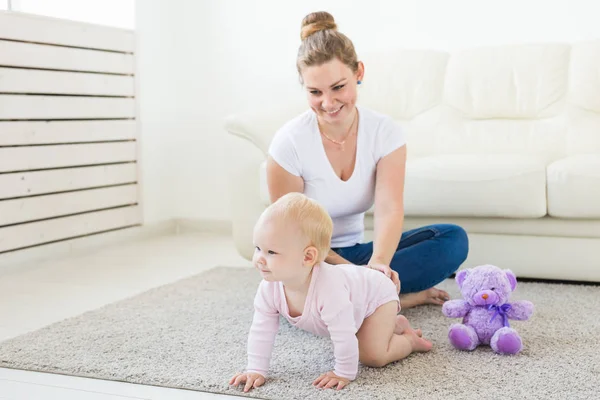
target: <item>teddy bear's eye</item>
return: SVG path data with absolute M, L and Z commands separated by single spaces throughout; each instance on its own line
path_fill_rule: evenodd
M 495 287 L 492 287 L 491 290 L 494 291 L 495 289 Z

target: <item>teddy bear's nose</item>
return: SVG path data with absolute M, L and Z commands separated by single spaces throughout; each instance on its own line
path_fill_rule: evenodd
M 482 297 L 483 299 L 487 299 L 489 297 L 488 294 L 483 294 Z

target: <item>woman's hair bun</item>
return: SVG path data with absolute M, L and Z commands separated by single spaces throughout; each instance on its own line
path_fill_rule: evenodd
M 334 19 L 332 15 L 324 11 L 311 13 L 304 17 L 301 28 L 301 39 L 304 40 L 308 37 L 320 31 L 327 30 L 337 30 L 337 26 Z

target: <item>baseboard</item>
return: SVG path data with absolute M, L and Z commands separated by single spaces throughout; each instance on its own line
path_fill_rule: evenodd
M 67 257 L 92 251 L 108 246 L 165 235 L 172 235 L 188 233 L 209 233 L 225 235 L 231 235 L 232 231 L 231 221 L 220 220 L 172 219 L 155 223 L 91 235 L 73 239 L 69 239 L 49 244 L 45 244 L 21 250 L 0 254 L 0 272 L 6 272 L 11 269 L 55 258 Z
M 0 272 L 5 272 L 14 268 L 55 258 L 65 257 L 80 254 L 99 249 L 103 247 L 124 243 L 137 240 L 150 238 L 162 235 L 176 234 L 177 230 L 176 221 L 170 220 L 152 224 L 127 228 L 65 240 L 49 244 L 45 244 L 25 249 L 0 254 Z

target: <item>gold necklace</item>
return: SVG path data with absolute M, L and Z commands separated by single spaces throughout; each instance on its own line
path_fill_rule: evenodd
M 342 147 L 343 149 L 343 146 L 350 136 L 350 134 L 356 120 L 358 112 L 356 110 L 354 118 L 350 126 L 346 135 L 346 138 L 342 141 L 338 141 L 329 137 L 319 128 L 320 133 L 327 139 L 332 142 Z

